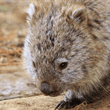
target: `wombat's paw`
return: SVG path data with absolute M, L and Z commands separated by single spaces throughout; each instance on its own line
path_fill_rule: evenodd
M 72 108 L 76 105 L 72 102 L 66 101 L 66 102 L 63 100 L 61 101 L 56 105 L 55 110 L 58 109 L 59 110 L 63 108 L 68 109 Z

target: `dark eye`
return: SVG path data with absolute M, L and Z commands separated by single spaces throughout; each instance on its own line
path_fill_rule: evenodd
M 68 64 L 67 62 L 64 62 L 59 65 L 59 69 L 62 70 L 66 68 Z
M 34 61 L 32 61 L 34 67 L 36 67 L 36 65 Z

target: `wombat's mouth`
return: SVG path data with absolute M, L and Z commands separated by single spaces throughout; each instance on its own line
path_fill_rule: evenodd
M 63 92 L 55 91 L 53 91 L 49 94 L 42 93 L 46 96 L 49 96 L 54 97 L 59 95 Z
M 54 97 L 60 95 L 61 93 L 61 91 L 52 91 L 50 95 L 48 95 Z

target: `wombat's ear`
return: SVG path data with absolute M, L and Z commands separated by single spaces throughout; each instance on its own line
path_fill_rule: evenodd
M 35 12 L 35 7 L 33 3 L 31 3 L 29 7 L 26 11 L 28 14 L 31 19 L 32 17 Z
M 84 7 L 78 6 L 73 6 L 75 7 L 70 7 L 66 12 L 67 18 L 70 20 L 74 21 L 74 23 L 80 24 L 85 23 L 83 24 L 87 24 L 87 11 L 85 7 L 83 6 Z

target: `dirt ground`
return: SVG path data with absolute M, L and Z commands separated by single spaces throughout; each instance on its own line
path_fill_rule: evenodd
M 0 0 L 0 110 L 54 110 L 55 107 L 58 102 L 62 100 L 65 94 L 66 93 L 61 94 L 61 95 L 56 97 L 52 97 L 41 95 L 40 94 L 40 93 L 36 87 L 33 83 L 32 79 L 27 75 L 25 71 L 22 67 L 22 58 L 23 42 L 27 32 L 26 15 L 24 11 L 25 9 L 29 4 L 32 0 L 28 1 L 24 0 L 20 1 L 14 0 Z M 108 94 L 107 96 L 100 98 L 95 102 L 90 104 L 87 104 L 83 103 L 79 105 L 72 109 L 70 110 L 110 110 L 110 95 Z M 13 98 L 15 99 L 10 99 Z

